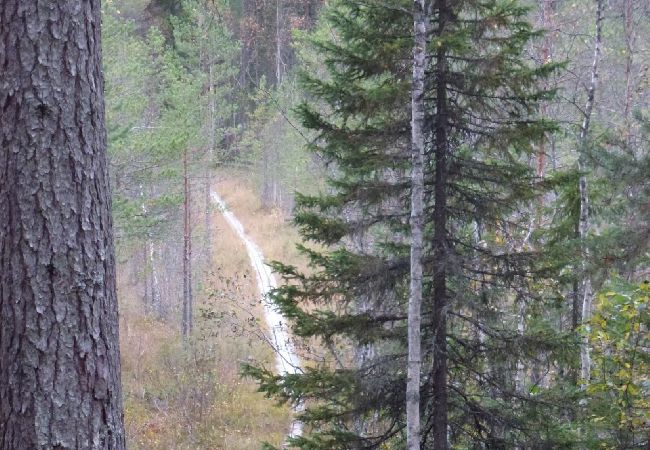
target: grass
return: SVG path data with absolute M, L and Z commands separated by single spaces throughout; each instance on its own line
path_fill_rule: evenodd
M 292 226 L 280 209 L 264 210 L 262 206 L 257 190 L 251 178 L 245 171 L 229 169 L 218 174 L 214 187 L 243 224 L 246 232 L 262 250 L 267 261 L 275 260 L 295 265 L 302 270 L 307 270 L 307 259 L 296 250 L 296 243 L 300 242 L 300 236 L 296 228 Z
M 291 422 L 288 407 L 279 407 L 256 391 L 257 386 L 251 381 L 239 378 L 239 368 L 241 361 L 255 361 L 273 367 L 273 353 L 260 337 L 262 312 L 245 248 L 218 213 L 213 216 L 213 261 L 197 293 L 196 330 L 189 344 L 180 339 L 177 323 L 159 320 L 145 313 L 126 264 L 120 265 L 118 282 L 121 312 L 122 377 L 125 407 L 125 418 L 128 448 L 135 450 L 147 449 L 220 449 L 239 450 L 260 448 L 263 441 L 280 446 Z M 297 256 L 294 246 L 298 235 L 278 213 L 262 211 L 251 186 L 232 176 L 220 179 L 217 188 L 268 257 L 293 262 Z
M 266 261 L 278 261 L 296 266 L 300 271 L 306 274 L 312 273 L 313 269 L 309 267 L 307 258 L 296 249 L 296 244 L 301 242 L 300 234 L 279 208 L 271 210 L 264 209 L 252 177 L 243 170 L 229 168 L 217 174 L 213 187 L 225 201 L 229 208 L 242 223 L 246 232 L 261 249 Z M 320 340 L 315 338 L 307 340 L 294 340 L 294 347 L 301 359 L 303 367 L 314 366 L 315 362 L 328 360 L 331 356 L 322 347 Z M 308 312 L 317 309 L 316 305 L 302 305 Z M 317 244 L 309 243 L 309 248 L 322 249 Z

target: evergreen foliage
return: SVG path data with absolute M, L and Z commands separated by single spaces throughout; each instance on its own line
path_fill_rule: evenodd
M 648 277 L 650 230 L 647 89 L 648 50 L 640 38 L 649 27 L 637 18 L 650 13 L 639 0 L 609 2 L 605 11 L 600 69 L 590 130 L 576 147 L 580 130 L 593 55 L 594 1 L 431 0 L 426 97 L 425 229 L 422 387 L 422 448 L 619 448 L 644 446 L 648 390 L 644 373 L 647 292 L 641 281 Z M 405 420 L 407 305 L 409 290 L 410 143 L 413 4 L 403 0 L 335 0 L 326 5 L 313 32 L 305 33 L 316 16 L 318 0 L 238 0 L 228 3 L 197 0 L 110 0 L 104 3 L 104 56 L 113 206 L 121 258 L 135 260 L 146 303 L 161 295 L 177 307 L 184 154 L 189 157 L 189 192 L 208 191 L 216 164 L 247 170 L 259 186 L 262 206 L 280 215 L 295 207 L 294 222 L 303 235 L 302 254 L 312 263 L 308 270 L 277 262 L 274 267 L 286 280 L 272 298 L 289 321 L 304 356 L 312 356 L 300 373 L 280 376 L 270 369 L 246 364 L 243 372 L 257 379 L 266 395 L 297 406 L 306 432 L 291 439 L 291 446 L 305 449 L 402 448 L 406 445 Z M 593 320 L 581 326 L 580 280 L 589 277 L 596 292 Z M 593 357 L 592 379 L 580 380 L 579 342 L 587 342 Z M 589 230 L 580 236 L 581 177 L 587 181 Z M 210 223 L 209 196 L 204 197 L 206 234 Z M 290 67 L 299 54 L 303 71 L 297 76 Z M 196 247 L 210 254 L 208 237 Z M 545 34 L 533 30 L 530 20 L 549 31 Z M 575 169 L 578 152 L 583 156 L 582 170 Z M 295 103 L 297 121 L 287 113 Z
M 535 212 L 526 206 L 541 197 L 543 186 L 528 163 L 534 147 L 555 125 L 534 115 L 538 103 L 554 95 L 539 84 L 558 67 L 554 65 L 532 66 L 521 56 L 528 42 L 538 35 L 526 21 L 526 9 L 511 1 L 466 2 L 435 2 L 429 52 L 428 143 L 425 269 L 423 405 L 423 446 L 429 449 L 442 395 L 448 399 L 449 438 L 453 447 L 539 445 L 566 445 L 572 434 L 552 424 L 566 413 L 554 390 L 544 389 L 544 378 L 532 376 L 542 367 L 567 356 L 562 348 L 574 337 L 557 333 L 542 313 L 550 301 L 547 267 L 542 267 L 527 225 Z M 287 283 L 275 292 L 274 301 L 292 324 L 295 335 L 316 341 L 324 353 L 305 374 L 280 377 L 260 368 L 246 367 L 246 373 L 260 379 L 262 391 L 307 407 L 300 417 L 312 432 L 290 440 L 296 448 L 398 448 L 404 444 L 405 310 L 408 283 L 409 107 L 411 36 L 409 2 L 378 3 L 341 0 L 328 5 L 322 29 L 313 34 L 310 44 L 320 54 L 328 76 L 305 74 L 303 84 L 314 100 L 297 108 L 304 126 L 319 133 L 312 149 L 330 165 L 329 189 L 317 196 L 299 196 L 295 222 L 306 239 L 327 247 L 323 252 L 303 246 L 313 265 L 314 273 L 302 273 L 293 267 L 275 264 Z M 436 358 L 449 359 L 442 379 L 435 369 Z M 513 319 L 524 309 L 526 322 L 522 328 Z M 342 348 L 353 348 L 354 359 L 348 358 Z M 436 342 L 436 328 L 445 332 Z

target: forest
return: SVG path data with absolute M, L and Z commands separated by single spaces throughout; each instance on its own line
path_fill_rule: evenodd
M 249 450 L 650 449 L 650 1 L 639 0 L 0 0 L 0 449 Z

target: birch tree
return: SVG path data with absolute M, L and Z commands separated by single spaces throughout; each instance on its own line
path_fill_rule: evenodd
M 596 0 L 596 27 L 594 41 L 594 53 L 587 93 L 587 98 L 578 141 L 578 169 L 580 173 L 579 184 L 579 195 L 580 209 L 578 230 L 581 250 L 581 265 L 582 279 L 580 283 L 580 296 L 582 300 L 581 318 L 583 327 L 587 325 L 591 317 L 592 301 L 593 294 L 591 280 L 588 270 L 590 253 L 587 240 L 590 229 L 588 181 L 587 182 L 588 165 L 588 145 L 589 133 L 597 86 L 599 62 L 601 54 L 602 36 L 602 29 L 604 6 L 603 0 Z M 589 381 L 591 364 L 588 335 L 585 333 L 582 338 L 580 353 L 581 365 L 581 377 L 584 383 Z
M 427 25 L 428 19 L 426 0 L 415 0 L 413 4 L 414 28 L 413 66 L 411 104 L 411 158 L 412 162 L 411 177 L 411 214 L 410 218 L 411 240 L 410 269 L 410 292 L 408 304 L 408 354 L 406 400 L 407 428 L 407 446 L 409 450 L 420 450 L 420 377 L 422 360 L 421 351 L 421 313 L 423 277 L 422 256 L 424 241 L 424 172 L 425 142 L 425 79 L 427 44 Z
M 264 368 L 247 366 L 245 372 L 259 379 L 262 390 L 283 400 L 304 402 L 306 407 L 300 418 L 309 432 L 290 443 L 302 449 L 388 448 L 513 447 L 535 442 L 542 446 L 559 446 L 565 437 L 529 423 L 540 403 L 512 393 L 511 375 L 519 356 L 526 365 L 532 360 L 511 317 L 511 302 L 519 291 L 523 302 L 533 303 L 528 280 L 536 270 L 533 251 L 513 249 L 498 236 L 508 225 L 519 240 L 526 230 L 517 220 L 526 206 L 541 196 L 531 162 L 536 155 L 536 145 L 554 126 L 535 117 L 536 106 L 552 94 L 539 85 L 555 69 L 549 65 L 531 68 L 521 55 L 535 33 L 525 19 L 526 10 L 515 2 L 435 0 L 426 16 L 413 19 L 414 2 L 337 1 L 328 6 L 325 27 L 311 41 L 326 69 L 303 75 L 303 84 L 311 95 L 298 109 L 304 127 L 317 134 L 310 148 L 330 167 L 329 188 L 318 194 L 297 196 L 295 221 L 306 240 L 318 243 L 318 248 L 302 247 L 314 270 L 307 274 L 292 266 L 277 264 L 276 268 L 288 281 L 274 292 L 274 301 L 293 326 L 294 335 L 323 342 L 323 348 L 373 348 L 363 361 L 348 362 L 327 353 L 301 374 L 279 377 Z M 402 30 L 425 24 L 429 17 L 431 45 L 422 45 L 427 34 L 406 37 Z M 486 230 L 480 243 L 474 240 L 477 223 Z M 362 235 L 364 245 L 349 245 Z M 422 206 L 422 225 L 417 221 Z M 423 195 L 418 191 L 421 176 Z M 550 340 L 548 335 L 533 338 Z

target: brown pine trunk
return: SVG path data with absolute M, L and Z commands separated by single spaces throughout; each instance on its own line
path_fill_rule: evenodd
M 117 305 L 110 191 L 108 184 L 101 61 L 100 0 L 44 2 L 33 0 L 3 0 L 0 4 L 0 176 L 0 448 L 8 450 L 59 449 L 125 449 L 121 395 Z

